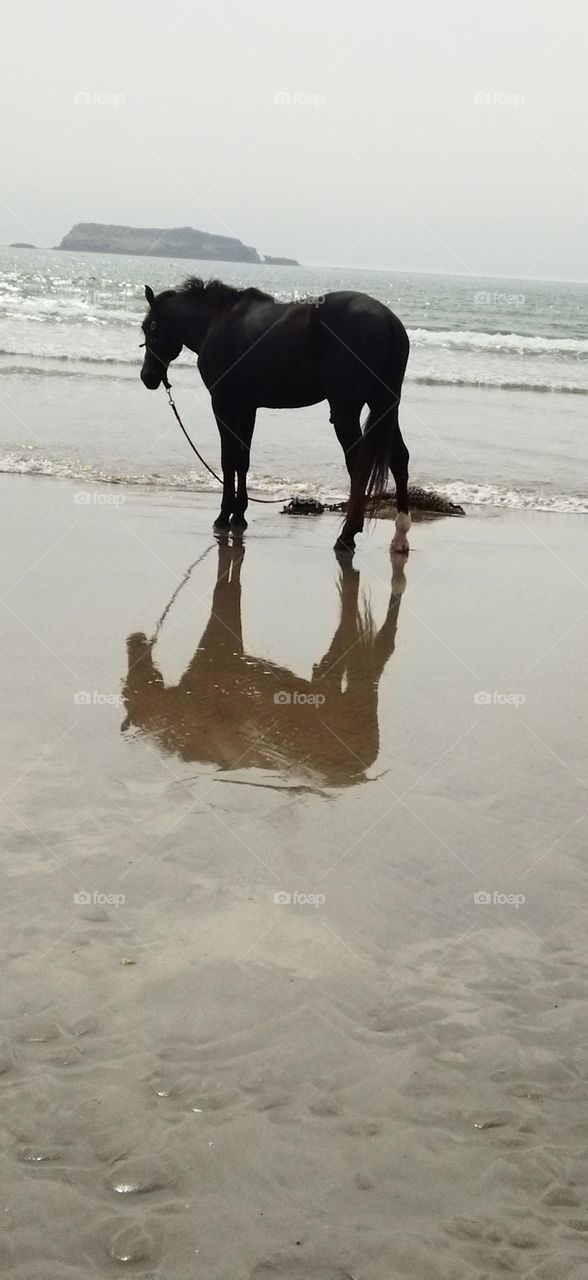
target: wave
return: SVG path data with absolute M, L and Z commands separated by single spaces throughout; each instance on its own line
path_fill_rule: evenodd
M 61 378 L 86 380 L 93 377 L 102 377 L 108 381 L 123 382 L 129 382 L 135 375 L 135 369 L 131 375 L 131 364 L 124 369 L 116 367 L 118 363 L 113 361 L 110 368 L 101 362 L 95 362 L 96 368 L 76 368 L 75 364 L 83 362 L 80 360 L 72 361 L 72 367 L 61 367 L 54 368 L 47 365 L 25 364 L 26 356 L 22 362 L 12 364 L 0 362 L 0 377 L 6 377 L 16 374 L 29 378 Z M 140 366 L 136 365 L 136 375 L 138 376 Z
M 488 484 L 476 484 L 459 481 L 455 482 L 439 483 L 430 480 L 430 487 L 443 494 L 452 501 L 460 504 L 518 510 L 536 510 L 564 514 L 588 514 L 588 495 L 567 494 L 542 490 L 529 490 L 495 486 Z
M 85 463 L 78 459 L 59 459 L 19 454 L 15 452 L 0 453 L 0 473 L 21 475 L 38 476 L 76 481 L 89 485 L 113 485 L 129 487 L 219 494 L 221 486 L 194 469 L 187 468 L 184 472 L 134 474 L 104 471 L 98 466 Z M 323 491 L 319 485 L 278 476 L 260 476 L 250 473 L 248 487 L 251 492 L 265 492 L 269 494 L 284 495 L 284 500 L 294 493 L 318 493 Z M 333 497 L 341 501 L 346 495 L 338 491 Z
M 417 346 L 461 350 L 469 350 L 488 353 L 523 355 L 540 355 L 584 357 L 588 355 L 588 339 L 578 338 L 550 338 L 539 335 L 522 335 L 514 333 L 492 332 L 473 330 L 438 330 L 422 328 L 407 330 L 412 343 Z
M 15 359 L 23 359 L 36 360 L 40 362 L 36 367 L 40 373 L 47 372 L 47 368 L 44 362 L 54 362 L 61 365 L 69 363 L 88 365 L 119 365 L 140 367 L 143 358 L 138 358 L 136 353 L 119 354 L 115 355 L 107 352 L 94 354 L 51 352 L 10 347 L 0 347 L 0 357 L 11 357 Z M 174 361 L 175 365 L 187 367 L 195 367 L 195 356 L 191 353 Z M 21 365 L 15 365 L 14 369 L 20 369 Z
M 546 381 L 542 382 L 511 379 L 475 377 L 466 377 L 429 374 L 412 376 L 407 375 L 406 382 L 421 385 L 463 387 L 498 390 L 584 395 L 588 395 L 588 385 L 572 383 Z
M 3 321 L 30 322 L 34 324 L 83 326 L 88 324 L 106 327 L 139 327 L 144 315 L 144 308 L 135 310 L 129 307 L 130 298 L 124 295 L 117 307 L 115 299 L 105 299 L 103 305 L 83 297 L 70 297 L 63 299 L 39 296 L 20 298 L 0 286 L 0 314 Z
M 8 453 L 0 455 L 0 473 L 45 477 L 73 481 L 82 485 L 81 493 L 85 495 L 97 486 L 115 486 L 134 489 L 152 489 L 201 494 L 217 494 L 220 488 L 198 472 L 190 470 L 180 473 L 150 473 L 139 475 L 105 472 L 95 466 L 89 466 L 78 460 L 60 460 Z M 574 514 L 588 514 L 588 495 L 567 494 L 539 489 L 523 489 L 457 481 L 440 482 L 431 477 L 413 481 L 434 489 L 458 504 L 518 510 L 538 510 L 546 512 Z M 295 480 L 282 476 L 257 476 L 252 473 L 249 483 L 250 493 L 263 493 L 286 501 L 292 495 L 303 494 L 333 501 L 342 499 L 347 495 L 338 490 L 326 491 L 324 485 L 314 482 Z

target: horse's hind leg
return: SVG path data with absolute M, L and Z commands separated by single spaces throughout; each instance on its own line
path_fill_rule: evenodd
M 345 461 L 352 485 L 359 482 L 358 469 L 360 462 L 360 443 L 362 439 L 360 416 L 362 405 L 351 406 L 331 402 L 331 417 L 337 437 L 344 453 Z M 335 549 L 349 551 L 354 549 L 354 537 L 356 533 L 361 532 L 363 525 L 363 520 L 352 530 L 344 528 L 335 545 Z
M 361 404 L 355 407 L 331 402 L 331 420 L 334 426 L 337 437 L 344 453 L 346 466 L 351 478 L 358 455 L 359 446 L 362 436 L 360 421 Z
M 408 553 L 409 547 L 407 535 L 411 525 L 408 502 L 408 473 L 409 451 L 404 442 L 398 423 L 392 437 L 390 456 L 390 466 L 396 485 L 396 500 L 397 506 L 396 531 L 391 545 L 393 551 Z

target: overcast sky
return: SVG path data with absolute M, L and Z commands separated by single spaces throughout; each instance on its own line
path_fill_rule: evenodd
M 51 246 L 78 220 L 150 226 L 188 225 L 236 236 L 266 253 L 293 255 L 306 263 L 334 263 L 445 272 L 588 279 L 588 151 L 586 146 L 588 10 L 585 0 L 341 0 L 41 0 L 1 0 L 3 156 L 0 183 L 0 241 L 27 240 Z

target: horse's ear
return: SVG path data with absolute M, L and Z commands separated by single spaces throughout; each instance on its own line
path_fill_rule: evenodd
M 151 308 L 155 305 L 155 297 L 154 293 L 152 289 L 149 285 L 145 285 L 145 296 Z

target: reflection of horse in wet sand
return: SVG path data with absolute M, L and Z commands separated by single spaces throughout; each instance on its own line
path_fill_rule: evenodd
M 363 780 L 379 752 L 378 687 L 385 664 L 394 650 L 403 577 L 394 578 L 385 620 L 377 631 L 368 606 L 361 610 L 358 595 L 361 575 L 348 563 L 340 564 L 340 620 L 328 650 L 314 669 L 310 680 L 301 679 L 285 667 L 246 654 L 242 639 L 240 573 L 244 555 L 243 545 L 219 545 L 218 571 L 210 618 L 193 658 L 176 687 L 167 687 L 153 659 L 153 644 L 144 634 L 133 634 L 128 641 L 128 672 L 123 692 L 127 715 L 123 728 L 135 727 L 155 741 L 162 750 L 178 755 L 185 761 L 216 765 L 223 770 L 256 768 L 278 772 L 291 769 L 299 776 L 332 785 L 352 784 Z

